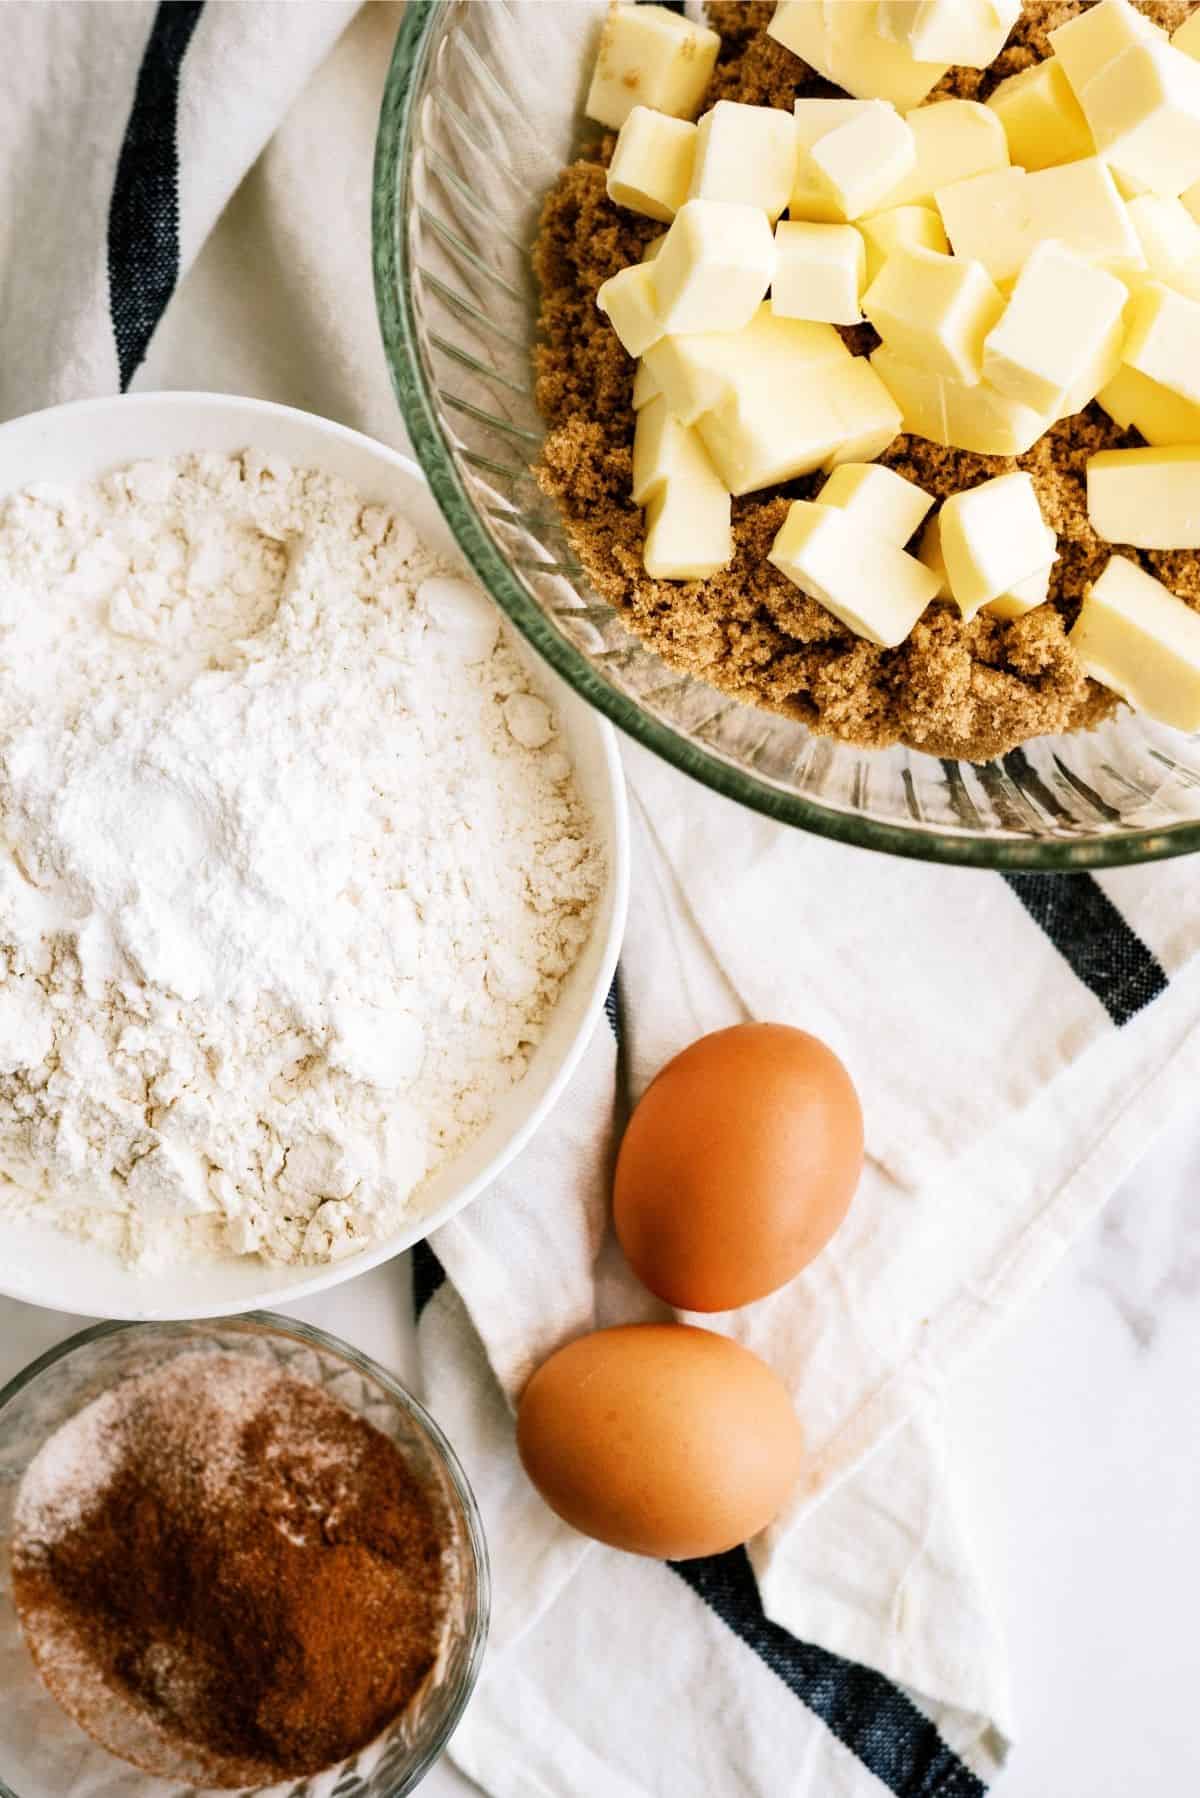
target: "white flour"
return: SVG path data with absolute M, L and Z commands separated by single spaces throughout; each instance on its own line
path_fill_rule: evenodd
M 477 1133 L 515 1080 L 587 935 L 601 875 L 599 856 L 548 706 L 535 694 L 485 602 L 435 562 L 403 519 L 364 505 L 345 484 L 252 453 L 137 465 L 82 491 L 35 489 L 0 504 L 0 1209 L 33 1209 L 147 1264 L 221 1251 L 316 1262 L 353 1251 L 418 1207 L 422 1180 Z

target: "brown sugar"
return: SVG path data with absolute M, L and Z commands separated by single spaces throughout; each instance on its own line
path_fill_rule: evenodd
M 905 644 L 883 651 L 855 636 L 768 564 L 767 553 L 792 499 L 817 497 L 824 477 L 817 475 L 733 501 L 734 555 L 729 566 L 705 581 L 654 581 L 643 571 L 643 516 L 630 500 L 633 365 L 594 300 L 605 279 L 637 259 L 662 226 L 616 207 L 606 195 L 605 170 L 615 140 L 610 133 L 564 170 L 545 202 L 533 263 L 541 290 L 541 341 L 535 353 L 536 394 L 549 428 L 537 473 L 540 485 L 560 506 L 569 539 L 596 589 L 665 662 L 752 704 L 797 717 L 815 731 L 872 748 L 900 742 L 939 755 L 985 761 L 1035 736 L 1090 727 L 1116 709 L 1116 696 L 1084 676 L 1066 637 L 1087 588 L 1113 553 L 1089 528 L 1085 502 L 1085 461 L 1099 449 L 1141 443 L 1136 433 L 1124 432 L 1096 405 L 1058 424 L 1020 460 L 978 456 L 902 436 L 879 459 L 939 498 L 1019 466 L 1031 473 L 1046 520 L 1060 537 L 1048 604 L 1008 624 L 982 614 L 968 624 L 951 605 L 934 602 Z M 720 0 L 707 11 L 723 42 L 705 106 L 720 98 L 791 108 L 794 96 L 836 92 L 764 33 L 774 5 Z M 1026 8 L 1005 50 L 988 71 L 951 69 L 936 93 L 984 99 L 998 81 L 1048 53 L 1047 33 L 1081 8 L 1066 1 Z M 1123 551 L 1200 609 L 1200 566 L 1194 554 Z M 1189 13 L 1188 0 L 1165 0 L 1142 8 L 1170 29 Z M 857 354 L 878 342 L 868 325 L 843 333 Z

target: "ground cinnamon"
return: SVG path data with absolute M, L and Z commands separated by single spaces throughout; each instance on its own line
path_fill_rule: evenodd
M 244 1354 L 195 1353 L 116 1386 L 61 1429 L 29 1469 L 18 1498 L 13 1551 L 14 1598 L 41 1675 L 60 1703 L 103 1745 L 152 1773 L 213 1786 L 259 1785 L 313 1774 L 364 1747 L 406 1708 L 435 1664 L 445 1611 L 447 1529 L 436 1498 L 417 1480 L 396 1445 L 325 1391 Z
M 1112 553 L 1089 529 L 1084 501 L 1083 464 L 1097 449 L 1141 442 L 1135 433 L 1122 433 L 1096 405 L 1058 426 L 1018 463 L 943 449 L 917 438 L 900 438 L 881 459 L 938 497 L 1020 465 L 1032 474 L 1046 518 L 1060 534 L 1050 605 L 1008 625 L 982 614 L 968 625 L 952 606 L 934 603 L 905 645 L 882 651 L 852 635 L 766 563 L 766 553 L 792 499 L 816 496 L 822 476 L 734 501 L 735 556 L 730 566 L 705 582 L 651 581 L 642 568 L 643 517 L 629 499 L 633 368 L 594 301 L 600 283 L 634 260 L 662 226 L 615 207 L 606 196 L 604 171 L 615 140 L 608 134 L 565 169 L 546 201 L 534 259 L 542 295 L 542 341 L 536 353 L 537 398 L 549 426 L 537 478 L 559 504 L 570 539 L 596 588 L 665 661 L 749 702 L 797 717 L 814 730 L 873 748 L 903 741 L 930 753 L 985 760 L 1035 735 L 1086 727 L 1115 709 L 1114 695 L 1084 678 L 1065 638 L 1087 586 Z M 774 6 L 761 0 L 716 0 L 706 12 L 723 41 L 706 106 L 719 98 L 791 108 L 794 97 L 836 92 L 764 32 Z M 1046 33 L 1081 8 L 1075 0 L 1026 5 L 1006 48 L 987 71 L 952 69 L 935 94 L 984 99 L 998 81 L 1050 52 Z M 1200 608 L 1200 561 L 1192 553 L 1144 553 L 1139 559 L 1184 599 Z M 1190 0 L 1144 0 L 1143 9 L 1170 28 L 1187 15 Z M 869 350 L 878 339 L 865 325 L 846 333 L 855 352 Z

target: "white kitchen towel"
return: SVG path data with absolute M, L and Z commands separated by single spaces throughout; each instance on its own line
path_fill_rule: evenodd
M 960 1360 L 1029 1292 L 1194 1083 L 1200 1058 L 1200 933 L 1189 863 L 1092 878 L 997 877 L 902 863 L 797 836 L 708 794 L 638 750 L 626 750 L 636 817 L 635 894 L 618 996 L 563 1105 L 503 1181 L 416 1258 L 427 1390 L 476 1484 L 492 1545 L 497 1603 L 489 1665 L 452 1752 L 490 1793 L 551 1798 L 802 1798 L 979 1794 L 1000 1766 L 1009 1725 L 1003 1660 L 961 1531 L 937 1394 Z M 222 388 L 302 404 L 404 446 L 373 319 L 368 233 L 373 124 L 400 9 L 327 0 L 10 4 L 0 10 L 0 417 L 126 385 Z M 510 1400 L 552 1346 L 594 1323 L 656 1313 L 622 1266 L 606 1229 L 606 1184 L 622 1109 L 669 1054 L 705 1029 L 745 1016 L 781 1018 L 816 1030 L 839 1047 L 860 1083 L 868 1122 L 869 1168 L 848 1225 L 827 1253 L 785 1292 L 739 1315 L 707 1321 L 754 1345 L 790 1381 L 812 1451 L 789 1517 L 744 1552 L 669 1568 L 588 1546 L 545 1513 L 513 1456 Z

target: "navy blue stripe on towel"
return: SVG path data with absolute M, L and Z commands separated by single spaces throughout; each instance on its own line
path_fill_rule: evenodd
M 446 1280 L 446 1272 L 426 1238 L 415 1244 L 412 1251 L 411 1269 L 414 1317 L 418 1321 L 430 1301 Z
M 1132 929 L 1090 874 L 1041 875 L 1017 873 L 1004 876 L 1013 892 L 1079 978 L 1097 998 L 1116 1025 L 1122 1026 L 1165 990 L 1169 979 L 1150 949 Z
M 160 0 L 144 51 L 115 176 L 108 222 L 108 262 L 110 306 L 122 391 L 126 391 L 143 358 L 179 277 L 178 155 L 176 137 L 177 103 L 181 65 L 203 9 L 204 0 Z
M 718 1556 L 670 1563 L 674 1571 L 765 1664 L 897 1798 L 985 1798 L 987 1787 L 942 1739 L 936 1727 L 897 1686 L 877 1672 L 800 1641 L 764 1616 L 754 1574 L 743 1547 Z

